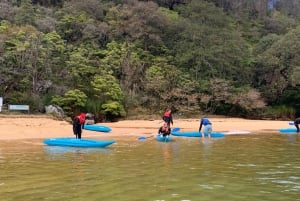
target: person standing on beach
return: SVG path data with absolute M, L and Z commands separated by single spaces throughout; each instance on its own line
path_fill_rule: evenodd
M 162 119 L 163 117 L 164 123 L 165 121 L 170 129 L 170 124 L 174 125 L 173 124 L 172 112 L 171 109 L 169 109 L 167 108 L 164 113 Z
M 212 128 L 212 124 L 208 118 L 202 118 L 200 122 L 199 133 L 201 132 L 202 126 L 204 126 L 202 137 L 203 140 L 206 134 L 207 135 L 209 139 L 211 136 Z
M 295 119 L 294 124 L 297 130 L 298 133 L 299 131 L 300 117 L 299 117 Z
M 75 117 L 73 121 L 73 132 L 77 139 L 81 139 L 82 129 L 83 127 L 84 129 L 84 126 L 86 115 L 85 113 L 81 113 L 81 114 Z

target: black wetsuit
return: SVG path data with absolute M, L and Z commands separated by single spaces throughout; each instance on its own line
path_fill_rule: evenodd
M 171 130 L 169 126 L 166 131 L 163 126 L 161 126 L 158 131 L 158 134 L 162 134 L 165 138 L 165 136 L 169 136 L 171 132 Z
M 297 130 L 298 133 L 299 131 L 300 117 L 295 119 L 294 124 Z
M 73 121 L 73 132 L 75 136 L 76 134 L 76 138 L 81 139 L 82 129 L 84 124 L 81 124 L 79 118 L 77 117 L 75 117 Z
M 170 124 L 174 125 L 173 124 L 172 112 L 171 114 L 171 112 L 167 113 L 169 112 L 165 112 L 163 116 L 164 123 L 165 121 L 170 128 Z

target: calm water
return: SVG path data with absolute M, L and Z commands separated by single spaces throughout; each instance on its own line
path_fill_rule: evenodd
M 65 148 L 44 146 L 41 140 L 0 141 L 0 201 L 69 201 L 158 201 L 241 201 L 245 200 L 258 201 L 295 201 L 300 200 L 300 135 L 272 134 L 263 134 L 261 135 L 234 135 L 219 139 L 207 140 L 203 142 L 198 138 L 174 138 L 175 142 L 163 143 L 150 139 L 143 141 L 134 140 L 130 141 L 120 141 L 104 149 Z

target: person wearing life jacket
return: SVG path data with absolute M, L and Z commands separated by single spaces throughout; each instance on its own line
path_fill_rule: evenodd
M 294 124 L 297 130 L 298 133 L 299 131 L 300 117 L 299 117 L 295 119 Z
M 158 133 L 158 134 L 163 136 L 164 137 L 169 137 L 169 136 L 171 132 L 171 130 L 167 123 L 166 122 L 159 128 Z
M 208 136 L 209 139 L 211 136 L 212 128 L 212 124 L 208 118 L 202 118 L 200 122 L 199 133 L 201 132 L 202 126 L 204 126 L 202 137 L 203 140 L 205 136 Z
M 170 124 L 174 125 L 173 124 L 172 112 L 171 109 L 166 109 L 166 111 L 164 113 L 162 119 L 163 117 L 164 123 L 165 121 L 170 128 Z
M 81 139 L 82 129 L 83 128 L 84 128 L 85 121 L 86 115 L 85 113 L 81 113 L 80 115 L 76 116 L 73 120 L 73 132 L 77 139 Z

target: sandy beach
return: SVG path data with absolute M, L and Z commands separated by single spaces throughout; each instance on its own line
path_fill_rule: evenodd
M 9 116 L 0 116 L 0 140 L 36 139 L 43 139 L 53 137 L 73 137 L 72 126 L 68 121 L 56 120 L 48 116 Z M 108 123 L 98 123 L 101 125 L 105 125 L 111 127 L 112 131 L 108 133 L 103 133 L 85 130 L 83 130 L 83 138 L 110 139 L 115 139 L 130 140 L 139 136 L 150 136 L 156 133 L 158 129 L 162 124 L 162 120 L 124 120 L 122 121 Z M 237 133 L 246 131 L 253 134 L 260 133 L 278 133 L 278 128 L 285 128 L 289 127 L 289 121 L 261 120 L 251 120 L 239 118 L 210 118 L 213 125 L 213 131 L 222 132 L 226 133 L 232 131 Z M 183 131 L 196 131 L 199 127 L 199 119 L 174 119 L 174 123 L 173 127 L 179 127 Z

